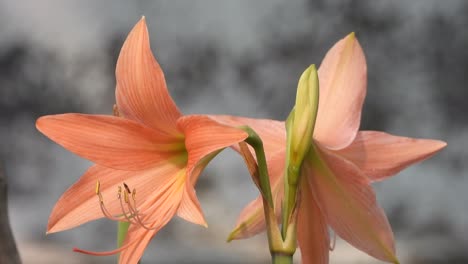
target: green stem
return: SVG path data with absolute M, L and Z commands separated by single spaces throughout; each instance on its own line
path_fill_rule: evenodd
M 124 241 L 130 224 L 129 222 L 125 222 L 121 221 L 122 222 L 118 222 L 118 226 L 117 241 L 117 247 L 121 247 L 122 246 Z
M 117 243 L 117 247 L 121 247 L 122 246 L 127 234 L 130 223 L 128 222 L 121 221 L 119 222 L 118 223 Z M 140 261 L 137 263 L 139 264 L 142 262 Z
M 276 254 L 272 256 L 273 260 L 272 264 L 292 264 L 293 262 L 293 257 L 292 255 L 288 255 Z
M 268 172 L 266 159 L 263 146 L 263 142 L 259 136 L 254 130 L 247 126 L 242 126 L 241 129 L 248 133 L 248 138 L 244 141 L 254 148 L 256 156 L 259 172 L 259 180 L 260 186 L 262 193 L 268 204 L 272 208 L 274 208 L 273 201 L 270 184 Z
M 254 149 L 257 161 L 260 190 L 263 197 L 263 204 L 269 247 L 272 258 L 272 263 L 277 264 L 292 264 L 293 255 L 296 249 L 295 236 L 296 231 L 295 229 L 295 225 L 290 226 L 286 232 L 284 237 L 282 237 L 278 226 L 274 209 L 274 205 L 269 178 L 268 169 L 262 140 L 254 130 L 247 126 L 240 127 L 248 134 L 248 138 L 244 141 Z

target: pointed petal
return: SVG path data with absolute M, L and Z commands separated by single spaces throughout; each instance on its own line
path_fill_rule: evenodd
M 263 200 L 261 196 L 258 196 L 255 200 L 251 201 L 242 211 L 239 216 L 235 226 L 229 235 L 227 240 L 228 242 L 233 240 L 244 239 L 254 236 L 264 231 L 266 226 L 265 222 L 265 218 L 263 208 Z
M 103 256 L 115 254 L 121 252 L 119 259 L 119 263 L 138 263 L 143 254 L 146 247 L 153 236 L 171 220 L 180 204 L 185 182 L 185 169 L 181 169 L 175 174 L 168 178 L 162 183 L 158 185 L 158 190 L 153 192 L 149 193 L 148 198 L 142 204 L 137 206 L 140 217 L 133 220 L 142 220 L 137 224 L 131 224 L 123 244 L 120 248 L 114 250 L 103 252 L 95 252 L 78 249 L 74 249 L 74 251 L 98 256 Z M 146 226 L 141 226 L 142 222 Z
M 332 47 L 323 60 L 318 72 L 320 88 L 320 96 L 318 114 L 314 134 L 314 138 L 327 147 L 333 149 L 338 149 L 346 147 L 352 142 L 355 137 L 360 125 L 361 113 L 362 107 L 366 92 L 367 78 L 367 69 L 364 54 L 353 32 Z
M 54 141 L 67 149 L 80 156 L 101 165 L 117 169 L 132 170 L 139 170 L 151 167 L 159 163 L 167 160 L 176 158 L 182 152 L 184 148 L 182 139 L 170 137 L 143 126 L 133 121 L 118 117 L 98 115 L 68 114 L 52 115 L 39 118 L 36 123 L 37 129 Z
M 148 31 L 143 17 L 135 26 L 128 36 L 122 48 L 117 62 L 116 73 L 117 86 L 116 91 L 116 100 L 120 114 L 127 118 L 144 123 L 146 125 L 158 130 L 167 132 L 169 134 L 176 134 L 180 133 L 176 129 L 176 120 L 181 116 L 180 112 L 171 97 L 167 89 L 163 71 L 154 57 L 151 51 Z
M 153 201 L 162 203 L 154 205 L 156 203 L 152 202 L 149 196 L 148 202 L 142 206 L 143 213 L 147 215 L 141 219 L 144 222 L 152 222 L 149 226 L 152 230 L 145 229 L 137 225 L 130 225 L 124 244 L 131 243 L 133 244 L 122 252 L 119 259 L 119 263 L 125 264 L 130 263 L 137 263 L 142 256 L 148 244 L 152 237 L 172 219 L 180 205 L 185 188 L 185 171 L 183 170 L 178 173 L 177 177 L 172 177 L 169 182 L 167 190 L 165 187 L 163 196 L 167 197 L 162 197 L 158 194 L 152 194 Z
M 301 188 L 298 216 L 297 237 L 299 246 L 301 250 L 302 262 L 304 264 L 329 264 L 329 250 L 330 240 L 326 221 L 314 199 L 307 181 L 302 181 Z
M 142 171 L 126 171 L 116 170 L 96 165 L 92 166 L 83 176 L 62 195 L 54 207 L 50 216 L 47 229 L 48 233 L 52 233 L 69 229 L 104 216 L 101 210 L 99 199 L 95 192 L 96 181 L 100 180 L 100 190 L 104 199 L 104 203 L 109 212 L 114 215 L 121 214 L 120 202 L 117 198 L 117 186 L 121 185 L 125 182 L 132 188 L 138 189 L 138 201 L 140 202 L 141 198 L 149 197 L 152 193 L 158 193 L 158 189 L 164 185 L 180 171 L 180 166 L 168 163 L 163 166 Z
M 220 123 L 230 126 L 236 127 L 246 125 L 252 128 L 261 138 L 263 142 L 265 151 L 267 158 L 271 155 L 279 151 L 284 151 L 286 144 L 286 133 L 285 126 L 284 122 L 280 121 L 265 119 L 255 119 L 251 118 L 234 116 L 224 115 L 210 115 L 210 119 L 211 118 Z M 237 146 L 233 146 L 233 147 L 237 149 Z
M 187 173 L 190 176 L 198 163 L 205 157 L 215 152 L 244 140 L 247 136 L 247 133 L 239 129 L 220 124 L 206 116 L 195 115 L 181 117 L 177 122 L 179 129 L 185 134 L 185 144 L 188 152 Z
M 365 174 L 373 181 L 379 181 L 395 174 L 407 167 L 413 164 L 429 158 L 446 146 L 446 142 L 435 140 L 410 138 L 391 135 L 383 132 L 373 131 L 360 131 L 351 145 L 341 150 L 337 151 L 337 153 L 352 162 Z
M 334 154 L 322 147 L 318 146 L 317 151 L 309 156 L 309 160 L 303 165 L 304 177 L 307 179 L 313 195 L 326 219 L 327 223 L 332 227 L 339 236 L 357 248 L 378 259 L 391 262 L 397 262 L 395 254 L 394 240 L 392 231 L 385 214 L 376 201 L 376 197 L 369 180 L 354 164 Z
M 247 238 L 254 236 L 265 230 L 265 221 L 262 198 L 259 196 L 245 207 L 238 218 L 235 227 L 228 237 L 228 241 Z M 281 208 L 284 195 L 284 181 L 283 176 L 285 164 L 285 155 L 284 150 L 273 155 L 267 161 L 270 178 L 270 181 L 275 208 L 275 213 L 279 220 L 281 217 Z
M 152 230 L 147 230 L 140 228 L 137 230 L 132 232 L 131 233 L 129 229 L 128 237 L 132 237 L 133 241 L 133 244 L 129 246 L 129 247 L 122 251 L 119 257 L 119 264 L 137 264 L 143 255 L 144 251 L 152 238 L 160 229 Z
M 203 213 L 194 188 L 192 184 L 187 184 L 183 195 L 182 200 L 177 212 L 178 216 L 190 222 L 206 227 L 208 226 Z
M 215 151 L 201 159 L 195 167 L 190 176 L 190 182 L 187 182 L 186 186 L 186 190 L 182 199 L 182 201 L 177 213 L 179 217 L 183 218 L 187 221 L 207 227 L 208 225 L 205 219 L 200 203 L 197 198 L 195 189 L 194 188 L 199 177 L 201 173 L 208 164 L 221 150 Z

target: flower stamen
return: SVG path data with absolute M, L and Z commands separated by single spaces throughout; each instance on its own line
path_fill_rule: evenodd
M 130 190 L 129 186 L 125 183 L 123 183 L 123 189 L 122 186 L 118 186 L 117 195 L 122 213 L 120 216 L 116 216 L 112 215 L 106 207 L 103 196 L 100 190 L 100 181 L 98 180 L 96 184 L 95 192 L 99 199 L 100 208 L 104 216 L 109 219 L 115 221 L 127 221 L 132 224 L 137 225 L 145 229 L 150 230 L 154 230 L 159 228 L 159 226 L 153 227 L 149 227 L 148 224 L 143 222 L 142 217 L 145 215 L 138 212 L 136 204 L 136 189 Z
M 96 185 L 95 192 L 99 199 L 100 208 L 104 216 L 109 219 L 115 221 L 120 221 L 124 219 L 112 215 L 105 206 L 104 201 L 104 199 L 101 192 L 100 191 L 100 183 L 99 179 L 96 183 Z
M 138 223 L 132 219 L 136 218 L 133 216 L 135 215 L 133 211 L 129 209 L 128 211 L 125 209 L 124 202 L 128 205 L 128 195 L 127 191 L 123 191 L 123 199 L 122 196 L 122 190 L 121 186 L 118 186 L 118 197 L 122 213 L 126 220 L 132 224 L 138 225 Z
M 135 223 L 133 221 L 132 223 L 140 226 L 145 229 L 150 230 L 154 230 L 160 228 L 157 226 L 152 228 L 147 226 L 147 224 L 145 224 L 141 218 L 142 214 L 139 213 L 137 209 L 136 202 L 136 189 L 133 189 L 133 191 L 130 191 L 130 189 L 127 184 L 123 183 L 124 187 L 126 191 L 124 191 L 124 200 L 126 204 L 128 209 L 131 213 L 131 217 L 132 216 Z M 122 199 L 120 199 L 122 207 L 123 209 L 123 206 Z M 132 201 L 130 201 L 129 196 L 131 194 Z M 133 205 L 132 203 L 133 200 Z

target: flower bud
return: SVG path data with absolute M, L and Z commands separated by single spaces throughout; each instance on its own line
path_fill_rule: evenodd
M 319 91 L 319 82 L 317 72 L 315 65 L 312 65 L 304 71 L 299 80 L 296 98 L 296 103 L 294 109 L 294 114 L 292 117 L 292 122 L 288 128 L 290 135 L 289 148 L 289 167 L 299 170 L 305 155 L 307 154 L 313 142 L 313 133 L 318 109 Z

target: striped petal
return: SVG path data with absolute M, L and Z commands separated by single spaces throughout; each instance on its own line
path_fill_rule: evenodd
M 370 184 L 370 180 L 352 163 L 334 154 L 322 147 L 318 146 L 315 152 L 311 151 L 307 161 L 303 166 L 304 173 L 303 177 L 307 179 L 313 195 L 319 206 L 327 222 L 335 231 L 339 236 L 360 250 L 380 260 L 398 263 L 397 262 L 395 251 L 393 234 L 385 214 L 378 204 L 376 198 L 375 194 Z
M 54 207 L 50 216 L 47 229 L 48 233 L 57 232 L 72 228 L 96 219 L 104 217 L 100 205 L 99 199 L 95 192 L 96 182 L 100 180 L 100 191 L 103 197 L 105 206 L 110 213 L 114 215 L 118 215 L 122 213 L 119 200 L 117 197 L 117 188 L 124 183 L 138 191 L 138 203 L 145 202 L 146 198 L 157 195 L 163 191 L 163 187 L 176 175 L 180 172 L 183 165 L 168 163 L 163 166 L 141 171 L 126 171 L 116 170 L 97 165 L 92 166 L 84 175 L 61 196 Z
M 170 200 L 158 206 L 152 206 L 155 210 L 148 211 L 147 216 L 142 219 L 144 221 L 150 221 L 153 223 L 149 227 L 154 229 L 148 230 L 136 225 L 130 225 L 126 238 L 123 243 L 124 247 L 127 243 L 131 245 L 120 253 L 119 263 L 124 264 L 136 264 L 141 258 L 148 244 L 153 236 L 171 220 L 176 213 L 182 199 L 184 191 L 183 185 L 180 185 L 181 181 L 175 179 L 174 185 L 171 185 L 171 189 L 168 196 Z
M 284 151 L 286 144 L 286 133 L 285 126 L 284 122 L 280 121 L 265 119 L 255 119 L 251 118 L 234 116 L 224 115 L 213 115 L 209 117 L 220 123 L 231 126 L 236 127 L 246 125 L 252 128 L 261 138 L 263 142 L 265 153 L 267 158 L 273 154 L 279 151 Z M 234 148 L 238 148 L 235 145 Z
M 309 181 L 305 180 L 301 183 L 299 208 L 297 222 L 297 237 L 303 264 L 329 264 L 329 250 L 330 240 L 327 225 L 325 219 L 320 210 L 311 192 L 311 189 L 309 185 Z
M 169 134 L 179 134 L 176 128 L 176 120 L 181 116 L 180 112 L 171 97 L 167 89 L 163 71 L 151 52 L 148 30 L 144 16 L 135 26 L 129 34 L 122 48 L 117 62 L 116 73 L 116 79 L 117 83 L 116 92 L 116 100 L 120 114 L 127 118 L 140 122 L 159 131 L 163 131 Z
M 124 242 L 124 246 L 127 243 L 132 243 L 128 247 L 123 250 L 122 251 L 119 256 L 119 264 L 138 264 L 143 255 L 144 251 L 151 240 L 156 234 L 163 226 L 157 229 L 152 230 L 148 230 L 134 226 L 131 226 L 127 234 L 127 240 L 125 240 L 130 242 Z M 170 218 L 166 220 L 170 221 Z
M 200 160 L 193 170 L 190 176 L 190 182 L 187 182 L 185 191 L 182 199 L 181 204 L 177 212 L 178 216 L 190 222 L 207 227 L 208 225 L 203 214 L 200 203 L 196 195 L 196 192 L 194 188 L 199 177 L 201 173 L 208 164 L 221 150 L 218 150 L 206 156 Z
M 36 123 L 37 129 L 54 141 L 74 153 L 98 164 L 116 169 L 129 170 L 140 170 L 153 167 L 159 163 L 171 160 L 183 158 L 184 149 L 183 140 L 165 135 L 141 125 L 136 122 L 122 118 L 110 116 L 96 115 L 72 114 L 64 114 L 60 115 L 52 115 L 39 118 Z
M 351 145 L 343 149 L 336 152 L 338 154 L 352 162 L 367 176 L 373 181 L 380 181 L 399 172 L 405 168 L 413 164 L 429 158 L 445 147 L 446 143 L 438 140 L 420 139 L 396 136 L 382 132 L 374 131 L 360 131 Z
M 177 215 L 187 221 L 206 227 L 208 227 L 208 225 L 203 214 L 200 203 L 196 195 L 196 192 L 192 184 L 186 184 L 185 188 L 180 205 L 177 211 Z
M 349 145 L 354 139 L 359 128 L 362 108 L 366 92 L 367 80 L 367 69 L 364 54 L 353 32 L 346 37 L 334 45 L 326 55 L 318 71 L 320 88 L 320 96 L 318 112 L 314 134 L 314 138 L 324 145 L 331 149 L 340 149 Z
M 265 230 L 265 220 L 263 206 L 263 201 L 261 196 L 259 196 L 245 207 L 239 216 L 235 227 L 228 237 L 228 241 L 232 240 L 249 238 L 262 232 Z M 267 160 L 268 169 L 270 177 L 270 181 L 275 208 L 275 213 L 279 220 L 281 217 L 281 208 L 284 195 L 284 180 L 283 176 L 285 167 L 285 156 L 284 150 L 272 155 L 272 157 Z
M 182 116 L 177 122 L 178 128 L 185 134 L 185 145 L 188 152 L 187 173 L 190 176 L 195 168 L 203 158 L 207 157 L 212 153 L 235 144 L 247 138 L 247 133 L 239 129 L 220 124 L 206 116 L 198 115 Z

